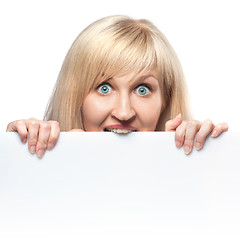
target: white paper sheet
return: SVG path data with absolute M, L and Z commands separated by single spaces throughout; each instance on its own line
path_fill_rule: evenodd
M 188 157 L 184 154 L 183 149 L 177 149 L 174 144 L 174 133 L 132 133 L 124 136 L 111 133 L 90 133 L 61 133 L 57 146 L 40 159 L 28 152 L 27 145 L 22 144 L 16 133 L 0 133 L 0 239 L 152 239 L 240 239 L 240 133 L 226 133 L 216 139 L 207 139 L 206 145 L 202 151 L 194 150 Z

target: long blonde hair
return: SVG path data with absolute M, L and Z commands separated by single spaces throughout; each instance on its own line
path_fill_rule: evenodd
M 81 110 L 83 102 L 85 98 L 91 89 L 107 79 L 118 75 L 125 74 L 133 70 L 138 72 L 144 69 L 149 69 L 156 67 L 159 74 L 159 81 L 162 91 L 165 106 L 157 125 L 156 131 L 160 130 L 164 130 L 165 122 L 169 119 L 181 113 L 184 119 L 188 119 L 190 112 L 188 105 L 188 98 L 186 86 L 182 69 L 180 63 L 176 54 L 166 38 L 150 21 L 142 19 L 135 20 L 126 16 L 109 16 L 96 21 L 81 32 L 72 45 L 65 58 L 57 81 L 52 95 L 48 104 L 44 118 L 46 120 L 55 120 L 59 122 L 62 131 L 67 131 L 76 128 L 80 128 L 84 129 L 82 114 Z

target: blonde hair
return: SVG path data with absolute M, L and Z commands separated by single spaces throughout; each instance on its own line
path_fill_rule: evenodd
M 45 113 L 44 120 L 55 120 L 59 122 L 62 131 L 67 131 L 76 128 L 84 128 L 81 110 L 84 99 L 92 88 L 104 81 L 112 77 L 125 74 L 133 70 L 137 72 L 147 69 L 156 68 L 159 74 L 159 82 L 161 87 L 165 105 L 158 122 L 156 130 L 164 130 L 165 122 L 170 119 L 181 113 L 184 119 L 188 119 L 190 113 L 188 105 L 187 91 L 181 66 L 176 54 L 166 38 L 152 23 L 147 20 L 135 20 L 125 16 L 110 16 L 101 19 L 93 23 L 80 33 L 72 45 L 64 60 L 59 76 Z

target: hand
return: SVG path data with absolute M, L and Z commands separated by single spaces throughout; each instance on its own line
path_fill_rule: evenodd
M 31 119 L 25 120 L 19 120 L 9 123 L 7 127 L 7 132 L 16 132 L 18 133 L 20 137 L 22 142 L 25 143 L 27 142 L 27 138 L 29 135 L 28 143 L 28 147 L 29 151 L 33 154 L 36 153 L 36 154 L 39 158 L 43 157 L 44 154 L 47 148 L 49 150 L 53 149 L 57 142 L 60 132 L 60 127 L 58 122 L 54 121 L 43 121 L 32 118 Z
M 84 130 L 82 129 L 73 129 L 69 131 L 67 132 L 84 132 Z
M 175 143 L 178 148 L 184 146 L 184 152 L 187 154 L 191 153 L 192 150 L 194 145 L 197 150 L 199 150 L 203 148 L 206 139 L 209 134 L 213 137 L 217 137 L 223 132 L 227 131 L 228 127 L 227 123 L 222 123 L 218 124 L 215 126 L 212 122 L 212 121 L 208 119 L 201 123 L 200 121 L 195 120 L 183 121 L 182 118 L 181 114 L 180 114 L 173 119 L 166 122 L 165 127 L 165 131 L 176 131 L 175 134 Z M 194 143 L 195 135 L 196 136 L 195 145 Z

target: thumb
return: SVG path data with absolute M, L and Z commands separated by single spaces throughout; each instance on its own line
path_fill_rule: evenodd
M 165 127 L 165 131 L 175 131 L 178 126 L 182 123 L 182 118 L 181 113 L 179 114 L 174 118 L 166 122 Z

